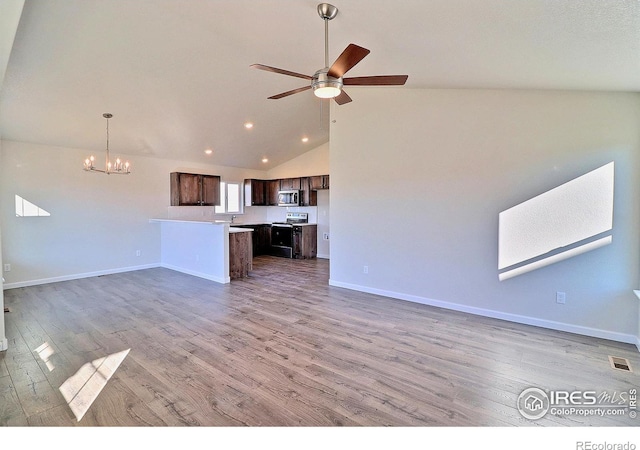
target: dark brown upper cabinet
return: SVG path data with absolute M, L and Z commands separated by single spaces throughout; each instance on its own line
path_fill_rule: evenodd
M 317 191 L 311 189 L 311 177 L 301 177 L 300 180 L 301 189 L 300 193 L 301 197 L 300 206 L 317 206 Z
M 215 206 L 220 205 L 220 176 L 174 172 L 170 174 L 170 202 L 171 206 Z
M 270 180 L 266 181 L 266 202 L 267 206 L 278 206 L 278 192 L 280 189 L 280 179 Z
M 312 190 L 316 190 L 329 189 L 329 175 L 321 175 L 317 176 L 308 177 L 310 178 L 310 182 L 311 188 Z
M 245 206 L 264 206 L 268 205 L 267 198 L 267 185 L 268 181 L 264 180 L 252 179 L 244 179 L 245 197 Z
M 317 206 L 317 190 L 325 189 L 329 189 L 329 175 L 294 178 L 289 178 L 270 180 L 248 179 L 244 179 L 245 195 L 245 206 L 278 206 L 278 191 L 283 190 L 300 190 L 301 199 L 300 206 Z
M 300 178 L 287 178 L 285 179 L 281 179 L 280 182 L 280 189 L 283 190 L 299 190 L 301 189 L 300 182 Z

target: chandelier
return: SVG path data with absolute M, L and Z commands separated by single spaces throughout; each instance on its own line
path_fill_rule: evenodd
M 114 116 L 110 113 L 104 113 L 103 116 L 107 121 L 106 134 L 106 147 L 105 170 L 99 169 L 94 166 L 95 159 L 93 155 L 84 160 L 84 171 L 90 171 L 104 173 L 108 175 L 111 174 L 130 174 L 130 164 L 128 160 L 124 162 L 118 157 L 113 164 L 110 160 L 109 145 L 109 119 Z

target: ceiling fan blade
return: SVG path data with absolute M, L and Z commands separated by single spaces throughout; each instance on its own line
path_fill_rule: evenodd
M 349 44 L 339 57 L 336 60 L 328 71 L 328 75 L 332 77 L 339 78 L 361 61 L 365 57 L 370 53 L 370 50 L 364 48 L 354 44 Z
M 281 74 L 300 78 L 310 80 L 314 77 L 306 75 L 290 71 L 273 67 L 268 66 L 260 64 L 254 64 L 250 66 L 250 67 L 262 70 Z
M 338 105 L 340 105 L 351 102 L 352 100 L 349 95 L 348 96 L 344 90 L 342 90 L 340 94 L 336 97 L 334 99 Z
M 343 85 L 349 85 L 374 86 L 379 85 L 404 85 L 408 79 L 408 75 L 386 75 L 382 76 L 373 76 L 355 77 L 347 78 L 343 79 Z
M 301 92 L 311 89 L 311 85 L 284 92 L 267 98 L 270 99 L 278 99 L 295 94 Z

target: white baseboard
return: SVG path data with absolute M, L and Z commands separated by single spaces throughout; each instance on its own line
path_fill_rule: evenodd
M 5 283 L 3 287 L 5 290 L 39 285 L 65 281 L 69 281 L 79 279 L 127 272 L 161 267 L 166 268 L 187 274 L 203 278 L 223 284 L 230 283 L 230 278 L 215 277 L 207 274 L 188 270 L 178 267 L 166 264 L 153 263 L 152 264 L 113 269 L 76 274 L 27 281 L 11 283 Z
M 156 264 L 151 264 L 112 269 L 61 276 L 34 280 L 30 280 L 21 282 L 7 283 L 4 284 L 3 288 L 7 290 L 10 289 L 32 286 L 79 279 L 127 272 L 160 267 L 160 264 L 154 263 Z
M 212 281 L 223 284 L 227 284 L 230 283 L 230 277 L 218 277 L 208 274 L 190 270 L 164 263 L 159 266 L 165 268 L 172 270 L 183 273 Z
M 330 259 L 329 254 L 317 254 L 316 256 L 317 258 L 326 259 Z
M 403 300 L 446 309 L 523 324 L 561 331 L 636 345 L 640 352 L 640 338 L 633 335 L 570 324 L 543 319 L 470 306 L 401 293 L 348 283 L 333 280 L 329 280 L 329 285 L 372 294 Z
M 2 338 L 1 340 L 0 338 L 0 351 L 6 351 L 8 348 L 8 341 L 6 338 Z

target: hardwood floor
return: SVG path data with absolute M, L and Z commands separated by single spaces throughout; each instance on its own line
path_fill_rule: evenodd
M 9 350 L 0 354 L 0 424 L 7 426 L 383 426 L 498 426 L 509 425 L 542 426 L 565 425 L 638 426 L 640 420 L 625 416 L 608 417 L 549 414 L 536 422 L 522 418 L 515 406 L 518 396 L 526 388 L 623 392 L 638 387 L 639 356 L 634 346 L 474 316 L 328 286 L 327 260 L 293 260 L 263 256 L 255 258 L 251 276 L 225 286 L 165 269 L 153 269 L 4 291 L 6 304 L 13 311 L 5 315 Z M 608 354 L 629 359 L 636 373 L 626 373 L 610 368 Z M 72 404 L 85 409 L 80 421 Z

